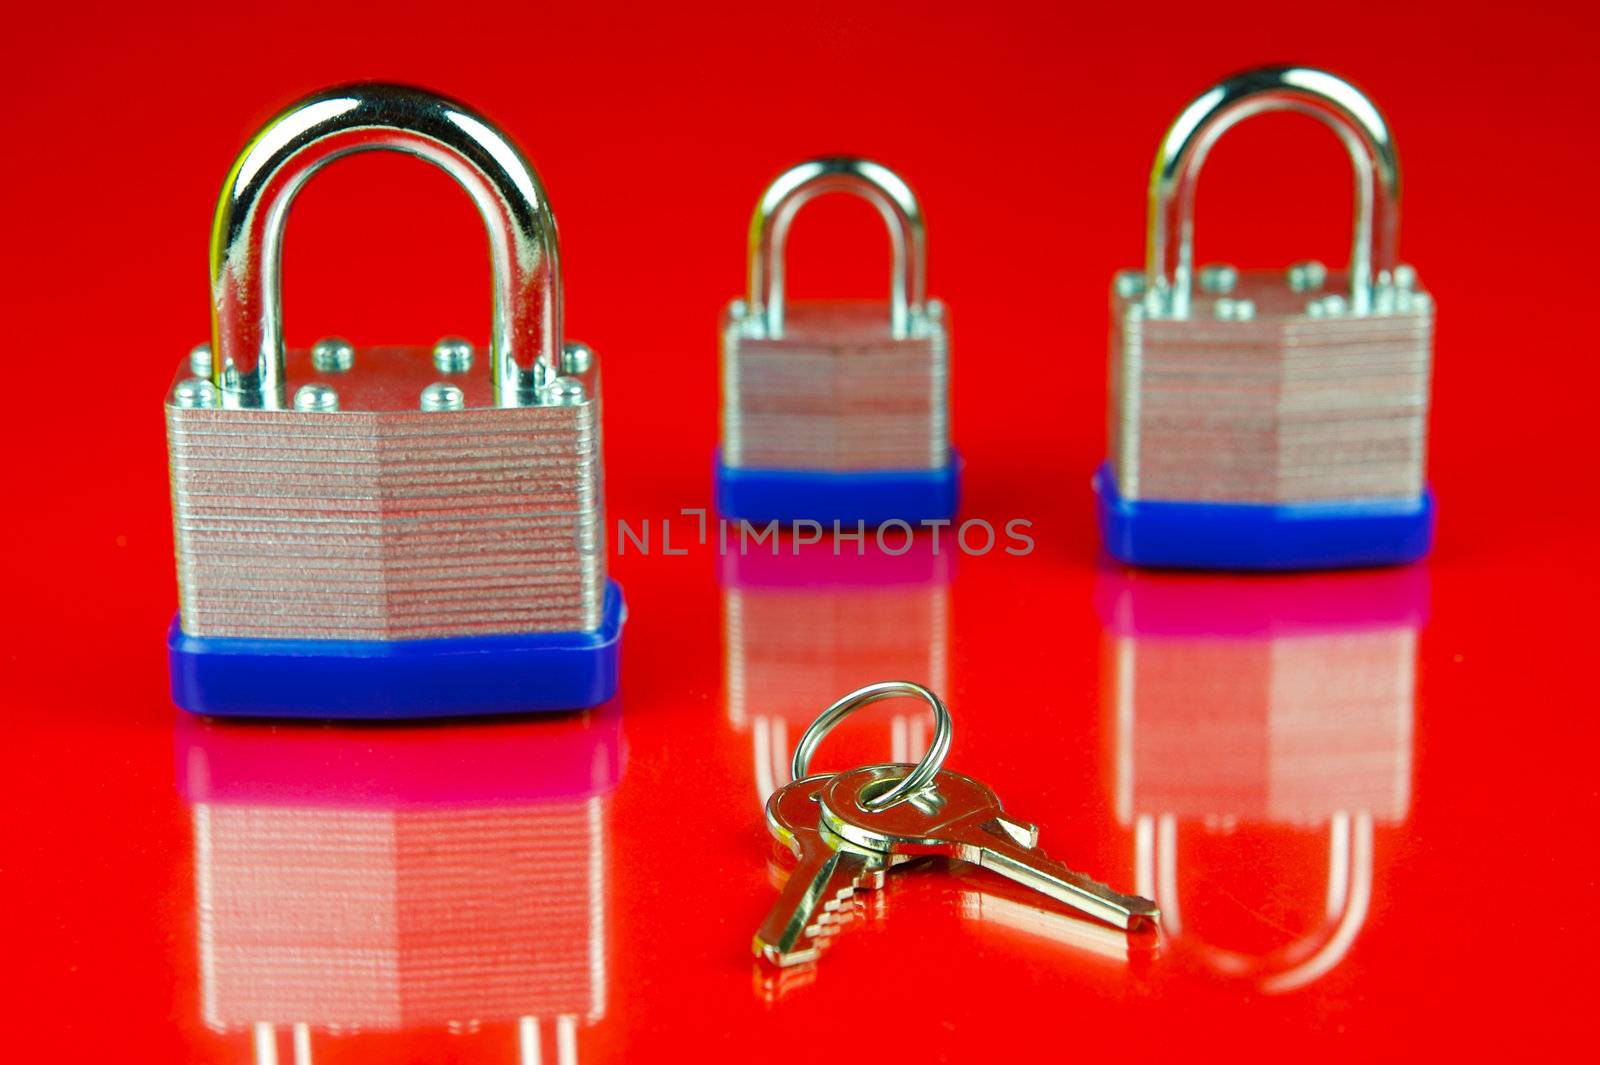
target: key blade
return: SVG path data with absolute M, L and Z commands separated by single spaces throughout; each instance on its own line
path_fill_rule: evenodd
M 962 857 L 1097 919 L 1126 930 L 1132 930 L 1147 922 L 1159 922 L 1159 909 L 1154 902 L 1138 896 L 1124 895 L 1046 856 L 1042 852 L 1019 847 L 1008 834 L 983 832 L 984 837 L 964 843 Z
M 864 767 L 837 775 L 821 787 L 820 827 L 851 845 L 885 855 L 945 854 L 990 869 L 1096 919 L 1126 930 L 1159 920 L 1159 910 L 1150 900 L 1121 894 L 1050 859 L 1036 849 L 1037 827 L 1005 815 L 996 794 L 979 780 L 942 768 L 933 781 L 942 802 L 925 806 L 910 800 L 874 810 L 873 799 L 906 774 L 905 766 L 883 765 Z
M 859 888 L 875 888 L 881 884 L 886 863 L 881 857 L 850 849 L 829 850 L 824 853 L 816 849 L 805 853 L 754 937 L 752 952 L 778 966 L 788 966 L 815 960 L 819 953 L 817 938 L 820 927 L 833 919 L 841 904 Z

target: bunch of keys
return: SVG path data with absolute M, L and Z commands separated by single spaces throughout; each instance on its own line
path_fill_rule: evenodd
M 952 725 L 948 711 L 936 693 L 910 681 L 877 682 L 848 694 L 824 711 L 802 736 L 793 758 L 792 781 L 769 797 L 765 814 L 771 834 L 795 853 L 798 863 L 753 941 L 754 953 L 781 967 L 815 960 L 826 926 L 837 919 L 855 891 L 879 888 L 893 867 L 920 856 L 943 855 L 989 869 L 1097 920 L 1131 931 L 1160 920 L 1157 906 L 1145 898 L 1122 894 L 1046 856 L 1037 846 L 1038 827 L 1007 816 L 993 790 L 968 776 L 941 768 L 951 742 Z M 826 734 L 850 713 L 880 699 L 911 695 L 926 700 L 935 715 L 935 736 L 926 755 L 918 765 L 888 764 L 868 766 L 836 774 L 808 775 L 812 756 Z

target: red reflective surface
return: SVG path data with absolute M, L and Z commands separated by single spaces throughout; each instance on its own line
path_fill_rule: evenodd
M 198 8 L 170 16 L 29 9 L 8 13 L 5 193 L 0 279 L 13 382 L 6 441 L 3 837 L 0 896 L 7 927 L 0 1005 L 9 1060 L 248 1063 L 586 1061 L 1084 1058 L 1565 1057 L 1591 1040 L 1596 898 L 1593 657 L 1592 311 L 1566 280 L 1591 273 L 1581 186 L 1596 169 L 1585 47 L 1596 16 L 1578 4 L 1478 17 L 1459 5 L 1330 13 L 1247 3 L 1218 11 L 972 11 L 968 6 L 617 11 L 579 5 L 467 10 L 397 2 L 374 10 Z M 630 603 L 621 700 L 583 717 L 389 729 L 182 720 L 167 700 L 163 632 L 175 605 L 160 392 L 206 326 L 205 244 L 216 188 L 259 122 L 302 91 L 359 75 L 415 80 L 457 94 L 500 122 L 539 167 L 561 220 L 569 328 L 604 360 L 609 510 L 653 542 L 612 559 Z M 1401 247 L 1440 306 L 1430 470 L 1441 508 L 1436 552 L 1414 570 L 1258 579 L 1127 573 L 1099 558 L 1086 480 L 1103 453 L 1105 284 L 1142 251 L 1143 180 L 1159 134 L 1190 96 L 1231 69 L 1291 55 L 1348 73 L 1387 109 L 1408 179 Z M 842 149 L 881 157 L 918 188 L 929 220 L 929 290 L 951 306 L 955 439 L 968 460 L 964 517 L 1031 521 L 1032 553 L 885 557 L 722 559 L 679 508 L 706 507 L 715 430 L 717 314 L 742 287 L 744 225 L 763 183 L 800 156 Z M 762 828 L 761 805 L 810 715 L 849 686 L 898 674 L 940 686 L 956 719 L 950 766 L 990 783 L 1056 858 L 1164 906 L 1160 941 L 1126 940 L 977 871 L 915 866 L 867 897 L 815 966 L 777 972 L 752 960 L 748 943 L 788 867 Z M 289 342 L 424 343 L 488 320 L 481 231 L 465 198 L 425 166 L 361 157 L 321 174 L 297 204 L 284 264 Z M 1249 264 L 1344 256 L 1350 185 L 1339 145 L 1320 129 L 1267 118 L 1220 144 L 1203 183 L 1199 255 Z M 887 258 L 870 209 L 822 200 L 794 229 L 796 294 L 880 294 Z M 929 737 L 915 704 L 884 703 L 850 722 L 820 752 L 821 769 L 916 753 Z

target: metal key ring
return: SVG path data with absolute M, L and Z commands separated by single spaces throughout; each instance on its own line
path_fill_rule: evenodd
M 924 686 L 908 681 L 885 681 L 863 687 L 844 696 L 821 713 L 800 738 L 791 765 L 792 779 L 799 780 L 809 776 L 809 766 L 816 749 L 828 733 L 849 714 L 876 701 L 897 696 L 915 696 L 927 702 L 932 709 L 935 727 L 934 736 L 927 752 L 911 773 L 883 794 L 863 801 L 862 805 L 873 811 L 884 810 L 928 787 L 941 768 L 951 742 L 952 724 L 949 712 L 940 697 Z

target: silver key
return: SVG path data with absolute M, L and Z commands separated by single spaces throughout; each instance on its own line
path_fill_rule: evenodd
M 884 794 L 911 771 L 911 766 L 885 765 L 860 768 L 825 780 L 821 788 L 820 828 L 851 845 L 886 856 L 947 855 L 990 869 L 1088 915 L 1127 930 L 1160 920 L 1157 905 L 1141 897 L 1124 895 L 1049 858 L 1037 849 L 1037 827 L 1005 816 L 998 797 L 985 785 L 960 773 L 939 769 L 931 786 L 886 809 L 873 811 L 863 804 Z
M 766 819 L 772 835 L 794 852 L 799 861 L 753 940 L 753 952 L 778 966 L 789 966 L 817 959 L 823 926 L 840 919 L 842 907 L 856 890 L 879 888 L 889 867 L 909 859 L 881 851 L 858 848 L 823 833 L 819 825 L 819 793 L 832 777 L 820 774 L 795 781 L 775 791 L 766 804 Z

